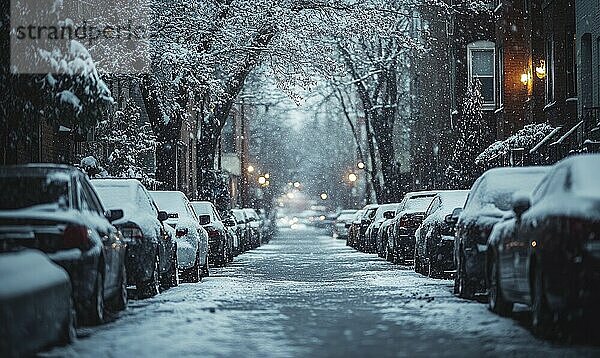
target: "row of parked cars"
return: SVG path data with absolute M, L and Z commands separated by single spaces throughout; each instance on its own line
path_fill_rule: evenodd
M 426 191 L 408 193 L 400 203 L 380 205 L 373 204 L 355 212 L 343 211 L 338 217 L 333 227 L 334 237 L 346 239 L 346 244 L 364 252 L 374 253 L 394 263 L 403 264 L 413 263 L 416 272 L 433 277 L 454 277 L 454 291 L 461 297 L 487 299 L 490 310 L 504 316 L 511 314 L 514 304 L 526 304 L 531 308 L 532 328 L 539 336 L 555 336 L 583 318 L 595 317 L 599 313 L 596 304 L 600 294 L 600 155 L 590 154 L 570 157 L 552 166 L 496 168 L 489 170 L 476 180 L 470 190 L 448 190 Z
M 31 292 L 14 278 L 10 278 L 0 291 L 0 301 L 5 309 L 0 310 L 3 322 L 18 321 L 25 327 L 46 327 L 40 333 L 49 340 L 56 339 L 65 343 L 73 339 L 75 323 L 90 325 L 103 323 L 107 311 L 118 311 L 126 308 L 130 291 L 138 298 L 151 297 L 182 282 L 197 282 L 210 275 L 210 268 L 227 265 L 237 255 L 259 246 L 270 238 L 267 224 L 254 209 L 235 209 L 222 216 L 209 201 L 192 202 L 180 191 L 149 191 L 136 179 L 107 178 L 90 180 L 84 172 L 69 166 L 43 164 L 33 165 L 0 167 L 0 264 L 22 257 L 22 262 L 37 262 L 41 252 L 49 262 L 46 268 L 31 267 L 41 288 L 38 292 Z M 48 343 L 42 338 L 37 339 L 31 329 L 14 330 L 14 325 L 0 325 L 0 356 L 11 356 L 30 352 Z M 46 307 L 59 307 L 63 313 L 45 317 L 46 322 L 39 313 Z M 65 287 L 65 282 L 54 282 L 52 277 L 67 277 L 68 294 L 53 292 L 53 287 Z M 36 296 L 34 307 L 26 307 L 18 303 L 24 297 Z M 56 270 L 68 273 L 62 276 Z M 23 277 L 31 272 L 18 274 Z M 26 255 L 29 250 L 35 253 Z M 62 307 L 57 301 L 63 301 Z

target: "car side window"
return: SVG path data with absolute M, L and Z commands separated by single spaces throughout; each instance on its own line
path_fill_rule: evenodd
M 83 179 L 82 184 L 83 189 L 86 197 L 87 198 L 90 211 L 94 212 L 101 216 L 104 216 L 104 209 L 100 202 L 100 201 L 95 193 L 95 192 L 88 183 L 84 180 Z
M 212 207 L 213 217 L 214 217 L 216 221 L 222 221 L 221 218 L 218 213 L 214 207 Z
M 441 205 L 441 201 L 440 197 L 435 197 L 433 201 L 430 204 L 427 210 L 426 211 L 426 216 L 428 216 L 430 215 L 437 210 L 438 210 Z
M 549 179 L 551 176 L 550 172 L 548 175 L 544 176 L 542 180 L 538 184 L 535 188 L 532 193 L 531 198 L 532 203 L 538 202 L 543 196 L 547 186 Z

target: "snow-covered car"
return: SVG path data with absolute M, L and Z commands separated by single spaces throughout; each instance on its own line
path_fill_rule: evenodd
M 67 344 L 75 338 L 75 326 L 76 314 L 73 306 L 71 286 L 69 276 L 65 270 L 51 261 L 46 255 L 36 250 L 23 250 L 18 252 L 0 253 L 0 357 L 13 357 L 30 356 L 47 346 L 54 344 Z
M 415 233 L 415 243 L 414 266 L 416 272 L 432 277 L 441 277 L 450 273 L 454 270 L 454 258 L 453 254 L 454 246 L 454 234 L 455 224 L 452 220 L 452 217 L 449 218 L 457 207 L 463 209 L 469 190 L 453 190 L 451 191 L 441 191 L 434 197 L 425 214 L 425 218 Z
M 341 239 L 345 240 L 348 236 L 348 228 L 346 228 L 346 223 L 352 220 L 356 214 L 357 210 L 351 209 L 342 210 L 336 218 L 333 225 L 333 231 L 332 235 L 334 239 Z
M 580 324 L 565 325 L 568 319 L 576 322 L 581 319 L 587 319 L 595 326 L 594 316 L 600 296 L 600 185 L 600 154 L 572 156 L 556 164 L 540 182 L 530 195 L 515 192 L 512 203 L 512 215 L 494 226 L 488 241 L 486 269 L 489 286 L 489 306 L 491 310 L 502 315 L 510 314 L 514 303 L 528 304 L 532 310 L 532 326 L 535 333 L 542 336 L 559 332 L 568 327 L 587 327 Z
M 232 209 L 231 212 L 236 222 L 236 228 L 238 237 L 241 241 L 242 251 L 244 252 L 251 249 L 252 228 L 251 227 L 247 215 L 244 210 L 240 209 Z
M 126 244 L 121 235 L 111 222 L 119 219 L 124 215 L 121 210 L 106 211 L 86 175 L 74 167 L 50 164 L 31 164 L 27 165 L 0 167 L 0 253 L 27 247 L 41 250 L 69 273 L 78 317 L 84 324 L 98 324 L 104 321 L 105 301 L 117 310 L 124 309 L 127 303 L 127 282 L 125 264 Z
M 350 220 L 346 221 L 345 226 L 348 231 L 346 243 L 346 246 L 355 247 L 356 237 L 360 226 L 361 218 L 364 214 L 366 210 L 362 209 L 358 210 Z
M 228 235 L 225 227 L 216 209 L 212 203 L 207 201 L 199 201 L 190 203 L 200 223 L 208 233 L 209 243 L 209 261 L 212 266 L 223 266 L 227 263 L 233 261 L 233 242 L 232 237 Z
M 109 209 L 116 207 L 123 209 L 124 217 L 112 223 L 121 231 L 127 244 L 126 266 L 128 279 L 128 284 L 136 286 L 137 296 L 142 298 L 151 297 L 159 293 L 160 288 L 167 288 L 177 286 L 178 280 L 177 245 L 168 233 L 163 222 L 168 216 L 167 212 L 158 210 L 157 206 L 145 187 L 137 179 L 93 179 L 92 183 L 104 205 Z
M 392 220 L 391 226 L 386 248 L 387 252 L 385 256 L 388 261 L 399 264 L 406 264 L 406 261 L 413 259 L 415 243 L 415 232 L 420 225 L 424 218 L 426 210 L 437 193 L 437 191 L 422 191 L 418 192 L 408 192 L 403 199 L 402 204 L 398 206 L 395 217 Z
M 368 227 L 365 233 L 365 252 L 370 253 L 377 253 L 377 238 L 378 232 L 383 222 L 392 219 L 395 215 L 395 213 L 399 204 L 397 203 L 393 203 L 389 204 L 384 204 L 378 207 L 375 213 L 373 221 Z
M 242 240 L 238 235 L 238 230 L 237 223 L 234 216 L 229 212 L 224 215 L 222 221 L 224 226 L 227 234 L 233 242 L 233 255 L 236 256 L 243 253 L 243 244 Z
M 182 282 L 198 282 L 205 276 L 209 276 L 209 260 L 208 262 L 209 250 L 208 235 L 206 231 L 200 224 L 188 198 L 181 191 L 151 191 L 150 194 L 157 204 L 159 209 L 167 212 L 168 218 L 164 222 L 175 229 L 175 240 L 177 247 L 177 259 L 180 272 L 180 278 Z
M 386 254 L 388 242 L 388 239 L 390 235 L 391 230 L 393 227 L 393 218 L 383 222 L 379 228 L 376 239 L 376 251 L 378 256 L 385 259 L 386 258 Z M 401 205 L 403 204 L 398 204 Z M 394 216 L 395 218 L 395 213 Z
M 254 209 L 250 208 L 244 208 L 243 210 L 247 216 L 249 226 L 251 229 L 251 248 L 253 249 L 258 247 L 261 245 L 262 235 L 262 222 L 258 214 Z
M 373 222 L 378 206 L 377 204 L 370 204 L 363 207 L 363 214 L 356 220 L 352 222 L 352 225 L 349 231 L 352 232 L 352 235 L 348 237 L 351 239 L 351 246 L 356 249 L 360 251 L 364 251 L 366 242 L 365 237 L 366 232 L 369 225 Z
M 473 298 L 477 296 L 484 296 L 486 292 L 485 275 L 485 261 L 488 237 L 494 225 L 501 220 L 503 216 L 511 211 L 511 200 L 513 194 L 520 191 L 531 192 L 540 180 L 548 171 L 548 167 L 513 167 L 509 168 L 495 168 L 487 171 L 474 182 L 463 210 L 459 215 L 456 227 L 454 246 L 454 259 L 456 270 L 454 291 L 464 298 Z

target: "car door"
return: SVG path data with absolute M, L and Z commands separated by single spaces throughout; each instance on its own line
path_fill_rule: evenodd
M 83 197 L 82 202 L 85 201 L 88 209 L 89 215 L 95 216 L 94 220 L 98 222 L 96 228 L 102 240 L 103 246 L 103 251 L 105 263 L 105 289 L 107 293 L 112 292 L 119 284 L 119 279 L 120 269 L 124 255 L 124 248 L 123 243 L 117 240 L 117 231 L 106 219 L 104 215 L 104 209 L 94 191 L 86 181 L 82 179 L 81 184 Z
M 526 210 L 517 226 L 515 234 L 515 239 L 513 259 L 515 288 L 523 301 L 529 302 L 529 257 L 531 248 L 531 244 L 537 235 L 540 229 L 540 223 L 537 218 L 529 216 Z M 566 175 L 566 168 L 558 168 L 550 173 L 550 174 L 543 178 L 539 185 L 534 190 L 531 197 L 531 205 L 541 202 L 548 193 L 548 189 L 554 185 L 554 183 L 563 181 Z

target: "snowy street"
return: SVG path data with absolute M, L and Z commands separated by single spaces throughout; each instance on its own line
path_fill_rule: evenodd
M 502 318 L 489 312 L 486 305 L 457 298 L 452 293 L 452 281 L 430 279 L 417 274 L 409 267 L 393 265 L 375 256 L 357 252 L 346 246 L 344 241 L 333 239 L 314 229 L 283 230 L 268 244 L 237 257 L 231 266 L 212 270 L 211 275 L 198 284 L 183 284 L 151 299 L 130 302 L 129 307 L 111 322 L 102 326 L 80 329 L 75 344 L 41 353 L 47 357 L 82 356 L 137 357 L 142 356 L 258 356 L 291 357 L 330 356 L 369 356 L 376 351 L 378 356 L 599 356 L 600 348 L 587 346 L 561 346 L 537 340 L 519 320 Z

